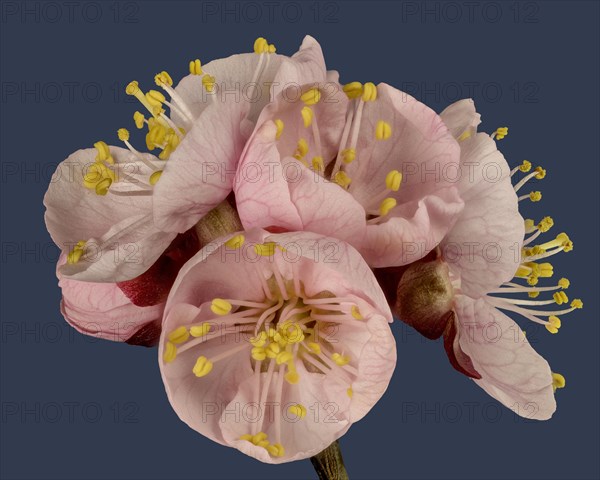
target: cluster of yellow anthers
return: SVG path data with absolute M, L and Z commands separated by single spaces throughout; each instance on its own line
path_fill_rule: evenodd
M 180 143 L 193 120 L 193 115 L 183 99 L 173 88 L 173 80 L 165 70 L 154 76 L 155 84 L 170 96 L 170 101 L 159 90 L 150 90 L 144 93 L 141 89 L 138 81 L 132 81 L 125 87 L 126 94 L 135 97 L 150 115 L 147 119 L 143 113 L 136 111 L 133 116 L 135 126 L 139 129 L 148 128 L 145 138 L 147 150 L 153 151 L 157 148 L 161 150 L 158 156 L 159 160 L 167 160 Z M 147 183 L 129 177 L 123 172 L 119 172 L 107 144 L 101 140 L 94 145 L 98 151 L 96 162 L 88 170 L 84 178 L 84 186 L 93 190 L 99 195 L 106 195 L 112 183 L 118 178 L 136 183 L 141 190 L 150 189 L 160 178 L 162 171 L 160 166 L 144 158 L 129 142 L 130 135 L 128 129 L 122 128 L 118 130 L 118 137 L 135 157 L 151 169 Z M 209 93 L 215 92 L 216 78 L 204 72 L 199 58 L 189 62 L 189 74 L 201 76 L 202 87 Z M 259 54 L 273 54 L 277 49 L 260 36 L 254 43 L 254 52 Z M 263 55 L 262 56 L 255 72 L 253 83 L 267 67 L 263 65 Z M 166 113 L 165 107 L 169 107 L 171 114 L 176 113 L 182 125 L 177 125 Z
M 97 195 L 106 195 L 109 188 L 116 178 L 116 174 L 112 167 L 115 162 L 106 143 L 102 141 L 98 141 L 94 145 L 98 153 L 93 164 L 88 167 L 83 179 L 83 183 L 85 187 L 94 190 Z
M 262 386 L 262 392 L 257 392 L 257 402 L 264 403 L 271 388 L 275 388 L 276 409 L 280 408 L 284 383 L 295 385 L 301 383 L 301 376 L 296 369 L 297 362 L 302 362 L 306 368 L 346 387 L 347 396 L 352 397 L 352 383 L 357 373 L 350 356 L 344 352 L 342 342 L 336 337 L 337 352 L 327 338 L 327 333 L 333 326 L 342 322 L 363 322 L 363 317 L 357 305 L 348 299 L 338 298 L 327 292 L 311 297 L 307 296 L 299 280 L 292 278 L 284 278 L 272 256 L 284 248 L 273 242 L 251 245 L 258 257 L 268 257 L 263 264 L 272 270 L 272 276 L 267 280 L 259 273 L 265 297 L 261 302 L 231 299 L 215 298 L 211 301 L 210 309 L 215 316 L 212 320 L 179 327 L 170 332 L 164 348 L 163 359 L 166 363 L 172 362 L 184 352 L 228 332 L 227 328 L 237 327 L 243 341 L 237 342 L 226 350 L 208 358 L 204 355 L 198 356 L 191 371 L 198 377 L 204 377 L 210 374 L 216 363 L 240 352 L 247 351 L 256 376 L 266 372 L 266 380 L 256 383 Z M 241 438 L 267 449 L 272 456 L 282 455 L 283 448 L 279 442 L 279 428 L 275 426 L 277 442 L 271 445 L 263 431 L 245 435 Z M 231 249 L 240 249 L 245 242 L 244 236 L 240 234 L 228 240 L 224 246 Z M 306 416 L 306 407 L 300 404 L 293 404 L 286 412 L 301 419 Z M 276 420 L 282 412 L 276 412 Z
M 501 294 L 527 293 L 529 298 L 535 299 L 543 292 L 553 292 L 551 300 L 537 300 L 517 299 L 494 296 L 488 296 L 489 301 L 498 308 L 517 313 L 534 322 L 543 325 L 552 334 L 558 333 L 562 323 L 558 315 L 568 314 L 577 309 L 583 308 L 583 302 L 579 299 L 574 299 L 569 303 L 569 299 L 564 291 L 571 285 L 567 278 L 562 278 L 553 286 L 539 286 L 539 278 L 551 278 L 555 272 L 551 263 L 539 261 L 561 252 L 570 252 L 573 248 L 573 243 L 566 233 L 560 233 L 552 240 L 532 246 L 533 242 L 543 233 L 548 232 L 554 225 L 553 219 L 547 216 L 537 223 L 530 219 L 525 220 L 525 236 L 521 256 L 521 262 L 515 274 L 515 279 L 525 280 L 527 285 L 514 282 L 508 282 L 490 293 Z M 541 167 L 533 169 L 531 162 L 525 160 L 511 171 L 511 177 L 520 172 L 527 174 L 513 186 L 516 193 L 527 183 L 533 179 L 542 180 L 546 175 L 546 170 Z M 565 380 L 563 376 L 557 373 L 553 373 L 553 386 L 554 390 L 565 387 Z M 535 202 L 541 200 L 541 192 L 535 191 L 519 197 L 519 201 L 529 199 Z M 529 307 L 539 307 L 553 304 L 570 306 L 559 310 L 539 310 Z M 494 132 L 496 139 L 500 139 L 507 135 L 509 129 L 505 127 Z
M 320 102 L 322 95 L 320 90 L 316 87 L 309 89 L 300 96 L 300 100 L 303 105 L 300 112 L 304 127 L 308 130 L 308 138 L 312 138 L 313 143 L 310 163 L 306 158 L 311 148 L 306 138 L 302 137 L 298 140 L 293 156 L 305 166 L 319 174 L 336 183 L 342 188 L 351 191 L 352 178 L 347 173 L 346 166 L 357 160 L 357 146 L 364 104 L 377 101 L 377 86 L 370 82 L 363 84 L 359 82 L 352 82 L 344 85 L 343 90 L 352 102 L 350 103 L 337 155 L 330 165 L 326 165 L 323 158 L 317 116 L 313 107 Z M 397 170 L 391 170 L 385 178 L 385 186 L 380 194 L 375 195 L 372 201 L 373 207 L 366 210 L 371 223 L 376 223 L 382 220 L 397 204 L 397 200 L 390 194 L 399 190 L 402 180 L 402 174 Z M 386 141 L 392 136 L 392 129 L 390 124 L 384 120 L 380 120 L 376 123 L 373 135 L 377 141 Z M 284 123 L 280 118 L 274 121 L 276 128 L 276 139 L 280 138 L 284 130 Z

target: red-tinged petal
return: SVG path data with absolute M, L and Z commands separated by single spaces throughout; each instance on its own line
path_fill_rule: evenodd
M 143 274 L 131 280 L 117 283 L 118 286 L 129 299 L 137 306 L 150 306 L 165 302 L 171 287 L 181 267 L 194 255 L 198 252 L 200 246 L 195 231 L 192 229 L 177 236 L 157 261 Z

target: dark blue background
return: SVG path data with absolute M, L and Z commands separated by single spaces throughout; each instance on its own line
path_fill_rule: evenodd
M 283 53 L 292 54 L 307 33 L 321 41 L 329 68 L 339 69 L 343 81 L 384 81 L 407 90 L 438 111 L 460 97 L 474 95 L 487 132 L 508 124 L 511 134 L 499 144 L 513 165 L 525 158 L 549 170 L 541 186 L 543 202 L 525 207 L 529 217 L 554 216 L 554 234 L 566 229 L 575 243 L 575 250 L 554 260 L 557 277 L 566 276 L 573 282 L 568 296 L 584 298 L 585 309 L 565 318 L 558 336 L 524 324 L 534 345 L 567 380 L 567 388 L 557 393 L 559 408 L 553 419 L 542 423 L 521 420 L 451 368 L 439 343 L 426 342 L 401 324 L 394 325 L 398 343 L 398 366 L 386 397 L 341 440 L 351 478 L 570 478 L 599 478 L 598 317 L 599 3 L 552 1 L 524 2 L 296 2 L 244 3 L 142 1 L 128 2 L 7 2 L 2 2 L 2 138 L 0 143 L 2 166 L 2 401 L 2 478 L 76 479 L 314 478 L 310 461 L 274 466 L 264 465 L 236 451 L 210 442 L 181 423 L 168 405 L 157 366 L 156 351 L 91 339 L 77 334 L 64 323 L 58 309 L 60 294 L 54 274 L 56 254 L 43 223 L 42 198 L 55 165 L 70 153 L 101 139 L 116 143 L 116 128 L 130 126 L 135 104 L 128 103 L 122 88 L 133 78 L 151 86 L 154 73 L 165 68 L 176 79 L 186 73 L 188 60 L 198 57 L 204 61 L 251 49 L 255 36 L 266 36 Z

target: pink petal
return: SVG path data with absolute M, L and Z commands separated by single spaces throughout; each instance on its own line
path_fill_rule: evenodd
M 154 188 L 154 220 L 157 226 L 166 231 L 178 233 L 184 232 L 194 225 L 207 213 L 224 200 L 231 191 L 235 172 L 246 138 L 241 129 L 242 122 L 247 113 L 248 104 L 229 102 L 224 104 L 213 103 L 203 113 L 201 119 L 197 120 L 167 162 L 160 179 Z
M 471 358 L 473 365 L 482 378 L 474 381 L 489 394 L 518 414 L 525 417 L 540 420 L 550 419 L 556 408 L 552 385 L 552 377 L 549 365 L 531 346 L 517 324 L 508 317 L 488 304 L 484 299 L 474 300 L 460 294 L 456 299 L 455 305 L 462 350 Z
M 457 185 L 461 196 L 465 202 L 465 208 L 452 229 L 440 246 L 445 260 L 449 263 L 451 270 L 461 278 L 461 289 L 463 293 L 475 298 L 497 287 L 512 278 L 520 263 L 520 254 L 524 231 L 524 222 L 518 211 L 518 201 L 510 180 L 510 171 L 504 157 L 496 148 L 496 144 L 488 135 L 481 133 L 461 142 L 461 159 L 462 173 Z
M 93 149 L 78 150 L 59 165 L 44 199 L 46 208 L 45 221 L 52 238 L 63 252 L 69 252 L 78 241 L 88 241 L 89 252 L 73 265 L 67 264 L 61 267 L 62 274 L 78 280 L 105 282 L 115 282 L 131 279 L 141 274 L 151 266 L 174 238 L 175 234 L 165 233 L 156 228 L 152 220 L 152 196 L 124 196 L 111 193 L 101 196 L 83 186 L 83 176 L 94 162 L 97 152 Z M 117 147 L 109 147 L 116 164 L 121 164 L 127 173 L 143 171 L 143 163 L 136 162 L 130 151 Z M 128 183 L 124 177 L 110 185 L 112 189 Z M 150 154 L 143 154 L 150 161 L 159 161 Z
M 160 322 L 164 307 L 164 303 L 146 307 L 135 306 L 114 283 L 97 283 L 77 281 L 63 277 L 60 273 L 58 267 L 66 261 L 66 256 L 62 254 L 57 265 L 57 275 L 62 292 L 61 311 L 67 322 L 81 333 L 113 341 L 126 341 L 143 329 Z M 145 339 L 145 344 L 152 344 L 152 339 Z M 156 336 L 154 340 L 159 340 Z
M 440 115 L 441 118 L 448 128 L 451 134 L 454 138 L 458 139 L 463 135 L 472 135 L 476 133 L 477 127 L 481 122 L 480 118 L 480 114 L 476 112 L 474 103 L 472 99 L 464 99 L 456 102 L 447 107 Z
M 428 195 L 419 200 L 415 200 L 399 205 L 387 221 L 374 225 L 368 225 L 362 253 L 372 267 L 381 267 L 405 265 L 422 258 L 440 243 L 463 208 L 463 203 L 454 187 L 448 187 L 437 191 L 435 195 Z

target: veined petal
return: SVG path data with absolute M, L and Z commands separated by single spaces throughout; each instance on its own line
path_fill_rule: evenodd
M 139 331 L 150 324 L 159 323 L 164 309 L 164 303 L 146 307 L 135 306 L 114 283 L 98 283 L 77 281 L 66 278 L 61 275 L 57 267 L 57 275 L 62 292 L 61 311 L 67 322 L 81 333 L 113 341 L 127 341 Z M 62 254 L 57 266 L 66 263 L 66 255 Z M 160 333 L 160 326 L 156 330 Z M 155 342 L 159 341 L 157 335 Z
M 83 178 L 94 164 L 97 151 L 93 149 L 78 150 L 59 165 L 44 199 L 46 208 L 45 219 L 48 230 L 55 243 L 67 254 L 80 241 L 88 242 L 88 250 L 76 264 L 67 264 L 61 267 L 62 274 L 78 280 L 101 282 L 118 282 L 136 277 L 149 268 L 169 245 L 176 233 L 166 233 L 155 227 L 152 217 L 152 195 L 122 195 L 112 194 L 109 188 L 107 195 L 98 195 L 95 191 L 84 186 Z M 137 175 L 142 167 L 128 150 L 117 147 L 109 147 L 115 162 L 115 181 L 111 187 L 127 180 L 125 176 Z M 149 162 L 158 161 L 153 155 L 143 154 Z
M 517 324 L 508 317 L 488 304 L 484 299 L 474 300 L 460 294 L 455 301 L 455 308 L 460 336 L 460 346 L 463 352 L 469 356 L 476 370 L 483 378 L 474 381 L 488 393 L 516 413 L 527 418 L 542 420 L 549 419 L 556 408 L 552 385 L 552 374 L 548 364 L 531 346 Z
M 448 128 L 452 136 L 457 139 L 463 139 L 475 134 L 477 130 L 477 126 L 481 123 L 481 119 L 480 114 L 476 112 L 473 99 L 462 99 L 449 106 L 439 115 Z
M 520 263 L 520 255 L 524 232 L 524 221 L 518 211 L 518 201 L 510 180 L 510 172 L 504 157 L 496 148 L 495 143 L 488 135 L 481 133 L 461 142 L 461 179 L 456 183 L 461 196 L 465 202 L 465 207 L 454 226 L 440 245 L 444 257 L 454 274 L 461 277 L 461 291 L 467 295 L 476 298 L 497 287 L 512 278 Z

